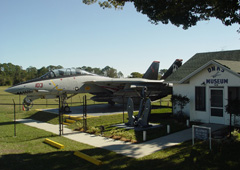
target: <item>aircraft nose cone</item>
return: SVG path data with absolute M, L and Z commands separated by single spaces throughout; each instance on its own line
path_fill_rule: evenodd
M 6 88 L 5 92 L 16 94 L 18 90 L 18 89 L 14 87 L 11 87 L 7 89 Z

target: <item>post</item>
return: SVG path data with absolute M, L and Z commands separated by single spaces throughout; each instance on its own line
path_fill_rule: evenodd
M 61 103 L 61 97 L 59 95 L 59 136 L 61 136 L 61 126 L 60 123 L 61 123 L 60 119 L 61 121 L 60 116 L 60 114 L 61 110 L 60 112 L 61 106 L 60 101 Z
M 195 139 L 194 133 L 194 129 L 195 125 L 192 125 L 192 147 L 194 144 L 194 137 Z
M 211 146 L 211 128 L 209 128 L 209 139 L 210 145 L 209 143 L 210 151 L 212 147 Z
M 169 135 L 170 131 L 170 125 L 167 125 L 167 132 Z
M 86 124 L 85 122 L 86 125 L 86 129 L 87 127 L 87 96 L 85 94 L 85 112 Z
M 229 125 L 230 131 L 230 139 L 232 135 L 231 136 L 232 126 L 232 113 L 230 113 L 230 127 Z
M 61 106 L 63 106 L 62 102 L 62 98 L 63 97 L 59 96 L 59 136 L 62 136 L 63 132 L 63 120 L 62 111 L 63 107 Z
M 66 114 L 63 112 L 61 112 L 61 124 L 62 136 L 64 132 L 63 129 L 63 114 Z M 64 108 L 63 109 L 64 111 Z
M 88 130 L 87 129 L 87 106 L 86 102 L 87 102 L 86 96 L 87 95 L 83 96 L 83 123 L 84 131 Z
M 189 127 L 189 119 L 187 119 L 186 122 L 187 127 Z
M 21 100 L 21 95 L 19 93 L 19 112 L 21 112 L 21 104 L 20 106 Z
M 124 94 L 123 97 L 123 124 L 124 122 L 124 106 L 125 108 L 124 101 Z
M 14 100 L 13 98 L 14 108 L 14 137 L 16 137 L 16 105 Z
M 143 131 L 143 141 L 146 141 L 146 131 Z

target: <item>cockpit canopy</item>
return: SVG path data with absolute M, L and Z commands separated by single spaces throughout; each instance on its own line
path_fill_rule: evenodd
M 79 69 L 69 68 L 65 68 L 67 69 L 60 69 L 52 70 L 40 77 L 42 79 L 54 78 L 59 77 L 72 76 L 87 75 L 93 75 L 93 74 L 83 70 Z

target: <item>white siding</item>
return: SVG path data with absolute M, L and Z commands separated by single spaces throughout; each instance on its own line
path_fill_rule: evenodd
M 240 85 L 240 78 L 232 73 L 220 67 L 220 71 L 219 68 L 217 71 L 217 66 L 215 66 L 215 70 L 211 71 L 212 66 L 214 69 L 214 65 L 210 65 L 190 78 L 186 84 L 174 84 L 173 87 L 173 94 L 178 94 L 185 95 L 190 99 L 190 103 L 183 109 L 185 115 L 190 116 L 190 121 L 200 121 L 205 123 L 209 123 L 210 121 L 210 89 L 219 87 L 224 90 L 223 91 L 223 96 L 224 100 L 223 101 L 223 105 L 226 106 L 227 105 L 228 93 L 228 87 L 239 87 Z M 206 87 L 206 111 L 196 111 L 195 108 L 195 87 L 198 86 Z M 225 108 L 224 106 L 224 110 L 223 114 L 224 120 L 223 124 L 229 124 L 229 118 L 230 120 L 229 114 L 225 113 Z M 180 110 L 177 108 L 173 110 L 173 114 Z M 213 81 L 217 82 L 221 83 L 217 85 L 216 84 L 212 84 Z M 240 118 L 236 118 L 236 120 L 240 120 Z
M 187 96 L 190 100 L 190 104 L 192 100 L 195 100 L 192 97 L 192 90 L 195 90 L 191 88 L 194 88 L 192 87 L 188 84 L 174 84 L 173 87 L 173 94 L 176 95 L 180 94 L 184 96 Z M 183 111 L 185 115 L 190 116 L 190 105 L 188 104 L 184 107 Z M 173 113 L 175 114 L 181 109 L 177 107 L 175 108 L 173 108 Z

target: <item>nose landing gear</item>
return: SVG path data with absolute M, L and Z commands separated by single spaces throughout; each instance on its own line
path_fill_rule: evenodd
M 25 97 L 23 101 L 23 110 L 29 111 L 33 106 L 33 100 L 34 100 L 38 97 Z

